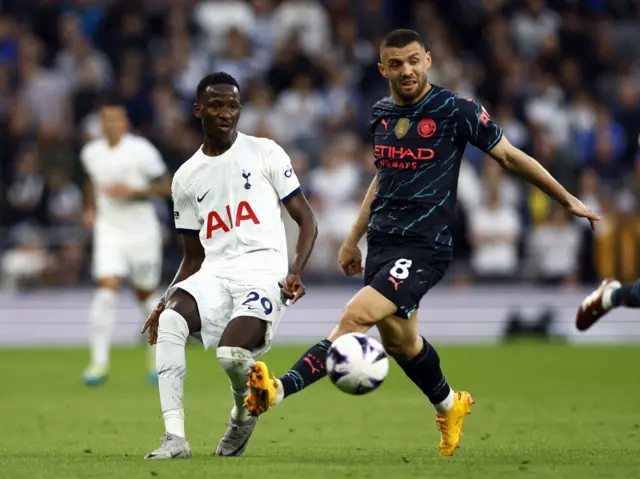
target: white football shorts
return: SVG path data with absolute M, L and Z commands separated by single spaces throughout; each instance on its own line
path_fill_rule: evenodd
M 94 235 L 93 248 L 93 277 L 97 280 L 108 277 L 128 278 L 134 287 L 142 290 L 151 291 L 155 290 L 160 283 L 162 270 L 162 240 L 160 236 L 147 237 L 138 241 L 130 239 L 124 240 L 108 235 Z
M 242 316 L 256 317 L 267 322 L 267 327 L 264 346 L 252 352 L 254 357 L 258 357 L 270 349 L 272 341 L 285 309 L 281 292 L 278 282 L 281 278 L 274 275 L 273 280 L 260 280 L 253 283 L 232 281 L 228 279 L 222 278 L 202 269 L 173 287 L 187 291 L 195 300 L 199 311 L 201 322 L 201 340 L 206 350 L 212 347 L 217 347 L 224 331 L 229 322 L 234 318 Z

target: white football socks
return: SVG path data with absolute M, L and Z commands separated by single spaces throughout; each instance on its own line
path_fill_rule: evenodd
M 454 402 L 454 391 L 450 387 L 450 391 L 447 397 L 441 402 L 437 404 L 434 404 L 434 408 L 437 414 L 445 414 L 449 412 L 453 408 Z
M 160 314 L 157 345 L 156 350 L 156 359 L 161 407 L 165 424 L 166 433 L 184 438 L 185 434 L 184 407 L 183 403 L 184 391 L 184 382 L 187 372 L 185 349 L 189 333 L 188 325 L 183 317 L 174 310 L 165 310 Z
M 98 368 L 107 368 L 109 364 L 109 355 L 112 336 L 115 320 L 115 310 L 117 298 L 117 292 L 113 290 L 105 288 L 98 288 L 95 293 L 91 306 L 89 340 L 91 352 L 91 366 Z
M 249 392 L 247 384 L 249 370 L 255 361 L 251 354 L 251 352 L 245 349 L 236 347 L 219 347 L 217 350 L 217 356 L 220 364 L 230 379 L 231 389 L 234 405 L 231 415 L 233 419 L 244 421 L 249 419 L 250 415 L 245 406 L 244 401 Z
M 141 309 L 144 316 L 143 321 L 143 325 L 148 318 L 158 305 L 160 298 L 156 295 L 152 295 L 145 300 L 140 302 Z M 156 370 L 156 356 L 155 345 L 148 345 L 148 367 L 150 371 Z
M 617 290 L 619 288 L 615 287 L 606 287 L 602 295 L 602 305 L 604 310 L 606 311 L 610 310 L 613 306 L 612 302 L 612 298 L 613 292 Z
M 276 391 L 276 396 L 273 405 L 277 404 L 283 400 L 284 398 L 284 389 L 282 383 L 279 379 L 275 380 L 277 388 Z

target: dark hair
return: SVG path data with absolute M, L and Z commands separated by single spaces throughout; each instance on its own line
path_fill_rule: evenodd
M 223 84 L 235 86 L 239 92 L 240 88 L 236 79 L 231 75 L 225 72 L 216 72 L 207 75 L 201 79 L 197 87 L 196 92 L 196 98 L 200 98 L 200 95 L 210 86 Z
M 101 96 L 98 103 L 99 107 L 126 107 L 126 103 L 123 97 L 116 92 L 112 91 L 108 92 Z
M 381 56 L 384 49 L 389 47 L 396 48 L 401 48 L 415 42 L 427 49 L 426 43 L 423 40 L 419 33 L 413 30 L 407 29 L 396 29 L 385 36 L 381 42 L 380 51 Z

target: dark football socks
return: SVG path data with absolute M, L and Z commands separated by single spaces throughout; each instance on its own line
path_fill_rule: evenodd
M 325 363 L 328 351 L 331 343 L 327 338 L 318 342 L 302 355 L 302 356 L 288 372 L 279 378 L 282 385 L 285 397 L 300 391 L 326 376 Z
M 614 307 L 621 307 L 619 306 L 634 308 L 640 308 L 640 280 L 638 280 L 631 284 L 621 286 L 621 287 L 614 290 L 611 295 L 611 305 Z
M 420 389 L 429 399 L 433 405 L 439 405 L 449 398 L 451 390 L 446 380 L 440 367 L 440 359 L 435 349 L 426 339 L 423 338 L 423 348 L 417 356 L 411 360 L 406 362 L 397 362 L 405 373 Z

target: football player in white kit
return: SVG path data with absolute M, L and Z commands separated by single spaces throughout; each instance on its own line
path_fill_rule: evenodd
M 240 456 L 244 451 L 258 419 L 247 412 L 244 401 L 248 393 L 248 373 L 256 357 L 268 350 L 288 300 L 294 303 L 305 293 L 300 277 L 310 255 L 317 235 L 316 221 L 285 151 L 273 141 L 245 135 L 236 131 L 241 108 L 238 84 L 231 75 L 221 72 L 203 77 L 197 88 L 194 112 L 201 121 L 204 132 L 204 142 L 201 148 L 179 168 L 173 179 L 172 190 L 176 229 L 183 235 L 184 251 L 182 263 L 172 284 L 141 332 L 149 331 L 149 343 L 157 343 L 156 357 L 160 397 L 165 427 L 161 447 L 146 455 L 146 459 L 188 458 L 192 455 L 185 436 L 183 392 L 186 369 L 185 348 L 189 334 L 199 337 L 206 349 L 217 347 L 217 358 L 230 380 L 234 404 L 226 431 L 216 450 L 218 456 Z M 295 260 L 289 269 L 281 202 L 299 226 Z
M 147 139 L 128 133 L 129 123 L 124 106 L 116 96 L 105 98 L 99 110 L 103 137 L 89 142 L 82 149 L 80 157 L 87 179 L 85 187 L 85 225 L 93 230 L 93 275 L 97 285 L 90 312 L 90 337 L 91 363 L 82 376 L 87 385 L 98 385 L 105 381 L 108 374 L 110 346 L 114 326 L 117 294 L 122 278 L 129 278 L 146 319 L 155 308 L 158 300 L 154 293 L 160 281 L 162 257 L 162 238 L 160 224 L 153 205 L 150 200 L 154 197 L 170 197 L 170 179 L 158 150 Z M 149 378 L 154 384 L 157 380 L 154 347 L 149 347 Z

